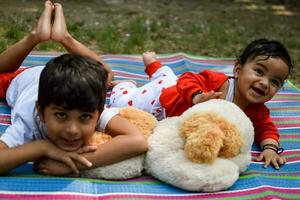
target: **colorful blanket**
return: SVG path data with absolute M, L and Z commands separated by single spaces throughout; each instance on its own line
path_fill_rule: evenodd
M 280 170 L 276 170 L 270 167 L 267 169 L 262 168 L 262 163 L 253 161 L 248 170 L 243 173 L 235 184 L 226 191 L 211 193 L 193 193 L 181 190 L 164 183 L 150 176 L 145 176 L 124 181 L 116 181 L 89 179 L 83 178 L 51 177 L 35 174 L 32 170 L 32 164 L 29 163 L 14 170 L 6 176 L 0 176 L 0 199 L 88 199 L 86 200 L 98 199 L 211 199 L 219 198 L 230 199 L 300 199 L 300 91 L 288 81 L 287 81 L 283 88 L 267 105 L 271 111 L 271 115 L 281 134 L 281 145 L 285 150 L 283 154 L 289 161 Z M 158 57 L 163 63 L 168 65 L 179 75 L 186 71 L 192 71 L 197 72 L 204 69 L 209 69 L 230 74 L 233 66 L 233 59 L 220 59 L 204 57 L 200 57 L 179 53 L 180 54 L 160 55 Z M 133 79 L 141 85 L 147 82 L 148 78 L 144 72 L 144 67 L 140 56 L 132 55 L 106 55 L 102 58 L 108 63 L 115 73 L 117 79 Z M 25 67 L 30 66 L 43 65 L 50 59 L 59 54 L 39 53 L 33 53 L 27 57 L 22 66 Z M 0 99 L 0 133 L 5 131 L 10 122 L 10 110 L 5 101 Z M 252 152 L 253 158 L 257 156 L 259 152 L 258 146 L 253 145 Z

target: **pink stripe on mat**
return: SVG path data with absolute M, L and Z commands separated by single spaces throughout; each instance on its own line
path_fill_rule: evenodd
M 280 128 L 278 129 L 283 128 L 299 128 L 299 123 L 296 123 L 292 124 L 276 124 L 277 128 Z
M 0 114 L 0 124 L 3 125 L 10 125 L 11 123 L 11 118 L 10 114 Z
M 260 193 L 267 192 L 271 194 L 267 196 L 277 197 L 271 192 L 277 193 L 281 193 L 289 195 L 300 195 L 300 190 L 297 188 L 281 188 L 275 187 L 261 186 L 256 188 L 237 191 L 220 192 L 212 193 L 183 194 L 169 195 L 159 194 L 153 195 L 155 194 L 129 194 L 125 193 L 113 194 L 85 194 L 71 193 L 57 194 L 37 193 L 33 194 L 32 192 L 29 194 L 25 193 L 13 194 L 8 194 L 10 193 L 5 194 L 1 191 L 0 198 L 3 199 L 20 199 L 24 200 L 31 199 L 37 199 L 41 200 L 52 199 L 81 199 L 94 200 L 99 199 L 103 200 L 114 199 L 123 199 L 127 198 L 134 199 L 132 198 L 141 199 L 188 199 L 211 198 L 231 198 L 238 197 L 240 198 L 250 196 L 259 196 Z
M 296 110 L 300 110 L 300 107 L 298 106 L 294 106 L 296 107 L 273 107 L 272 106 L 271 111 L 283 111 L 287 112 L 289 110 L 293 110 L 291 111 Z
M 300 135 L 285 135 L 281 134 L 280 137 L 282 139 L 300 139 Z M 299 153 L 300 153 L 300 152 L 299 151 Z

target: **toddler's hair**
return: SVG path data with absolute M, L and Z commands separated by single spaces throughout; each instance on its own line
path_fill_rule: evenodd
M 107 79 L 108 75 L 102 64 L 88 57 L 74 54 L 64 54 L 49 61 L 41 73 L 39 82 L 38 99 L 38 104 L 42 112 L 44 112 L 46 106 L 52 104 L 63 107 L 65 109 L 69 110 L 74 109 L 86 112 L 93 112 L 97 110 L 101 112 L 103 111 L 105 102 L 107 86 Z
M 239 63 L 243 66 L 247 61 L 250 61 L 254 59 L 258 56 L 266 56 L 266 60 L 270 57 L 279 58 L 283 60 L 288 66 L 289 70 L 289 74 L 290 73 L 293 67 L 293 65 L 289 54 L 285 47 L 279 42 L 275 40 L 270 40 L 266 39 L 261 39 L 255 40 L 246 46 L 246 47 L 238 57 L 237 59 Z

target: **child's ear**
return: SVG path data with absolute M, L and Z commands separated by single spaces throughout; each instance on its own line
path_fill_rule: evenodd
M 238 78 L 239 73 L 241 69 L 241 64 L 237 61 L 234 66 L 233 71 L 233 75 L 235 79 Z
M 38 117 L 39 115 L 40 120 L 44 123 L 45 123 L 44 116 L 43 112 L 42 112 L 40 107 L 37 101 L 35 105 L 36 106 Z

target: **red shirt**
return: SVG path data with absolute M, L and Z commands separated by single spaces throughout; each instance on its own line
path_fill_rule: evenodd
M 212 90 L 219 91 L 220 88 L 228 78 L 224 73 L 213 72 L 208 70 L 204 70 L 198 74 L 190 72 L 186 72 L 179 77 L 177 84 L 171 87 L 164 89 L 160 97 L 160 101 L 161 105 L 165 108 L 167 117 L 178 116 L 193 105 L 192 100 L 192 94 L 200 90 L 204 92 L 208 92 Z M 270 111 L 264 104 L 260 103 L 258 104 L 251 104 L 245 108 L 244 113 L 249 117 L 253 124 L 255 131 L 255 140 L 260 143 L 263 140 L 269 138 L 273 139 L 278 142 L 279 138 L 279 134 L 277 129 L 270 117 Z

